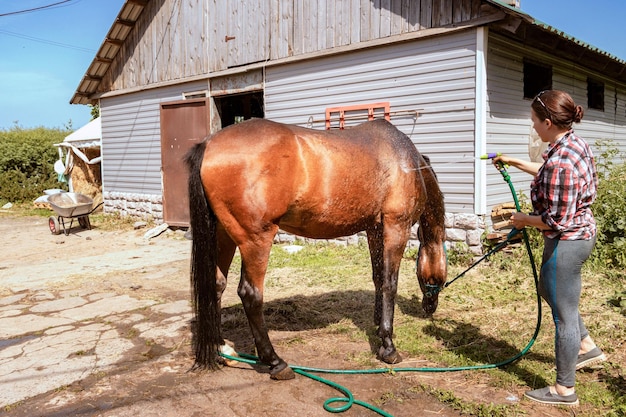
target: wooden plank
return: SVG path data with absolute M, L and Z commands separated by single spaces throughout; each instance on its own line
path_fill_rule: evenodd
M 276 59 L 282 56 L 280 51 L 283 40 L 281 29 L 281 19 L 280 6 L 281 2 L 278 0 L 269 0 L 268 6 L 269 8 L 268 12 L 269 26 L 268 32 L 269 40 L 269 59 Z
M 313 52 L 313 51 L 317 50 L 317 35 L 315 31 L 317 20 L 317 2 L 313 2 L 305 0 L 303 3 L 302 8 L 303 13 L 302 16 L 302 49 L 303 53 Z
M 372 8 L 370 4 L 370 0 L 360 0 L 359 8 L 360 20 L 359 41 L 363 42 L 371 39 L 371 14 Z
M 470 20 L 471 19 L 472 1 L 474 0 L 460 0 L 461 5 L 460 6 L 460 16 L 458 16 L 458 21 L 455 17 L 455 22 L 462 22 Z
M 371 0 L 370 13 L 370 28 L 369 39 L 371 40 L 380 38 L 381 5 L 381 0 Z
M 433 1 L 439 1 L 437 0 L 421 0 L 420 17 L 420 25 L 422 29 L 430 28 L 433 27 L 432 13 L 433 5 Z
M 270 4 L 271 12 L 270 29 L 271 33 L 270 36 L 272 47 L 271 58 L 274 59 L 284 58 L 293 55 L 294 18 L 293 13 L 294 1 L 271 0 Z
M 349 23 L 350 16 L 349 8 L 350 6 L 350 1 L 337 1 L 335 3 L 334 46 L 340 46 L 349 44 L 350 22 Z
M 241 13 L 241 0 L 230 0 L 227 2 L 226 13 L 226 32 L 223 39 L 217 39 L 218 45 L 221 44 L 225 46 L 223 49 L 226 53 L 225 59 L 227 67 L 231 67 L 239 65 L 243 51 L 242 49 L 243 45 L 242 43 L 243 33 L 242 25 L 243 17 Z
M 207 43 L 207 33 L 208 29 L 206 16 L 208 15 L 207 2 L 203 0 L 194 0 L 195 5 L 193 10 L 189 11 L 194 15 L 195 20 L 193 37 L 194 39 L 193 48 L 188 53 L 195 64 L 194 69 L 188 76 L 206 73 L 209 71 L 208 64 L 208 51 L 206 47 Z
M 401 34 L 409 31 L 410 30 L 409 17 L 411 2 L 412 4 L 411 0 L 402 0 L 401 9 L 402 21 L 403 21 Z
M 326 26 L 320 29 L 325 31 L 325 36 L 326 42 L 324 48 L 333 48 L 335 45 L 335 32 L 336 16 L 335 12 L 336 2 L 331 0 L 326 3 L 325 17 L 326 21 Z
M 326 0 L 317 0 L 317 25 L 315 29 L 317 33 L 317 43 L 316 50 L 321 50 L 326 48 L 327 40 L 326 41 L 327 34 L 326 29 L 328 25 L 328 13 L 327 11 L 328 5 Z M 328 3 L 332 3 L 334 1 L 330 0 Z
M 184 36 L 183 29 L 180 24 L 180 14 L 182 6 L 180 2 L 171 2 L 169 12 L 167 25 L 169 32 L 168 41 L 163 42 L 166 46 L 158 52 L 160 65 L 157 65 L 157 70 L 161 68 L 161 73 L 157 75 L 158 79 L 171 79 L 185 72 L 185 67 L 186 63 L 182 62 Z
M 471 17 L 472 19 L 477 18 L 481 16 L 482 2 L 482 0 L 471 0 Z
M 387 37 L 391 35 L 391 0 L 381 0 L 380 7 L 380 30 L 379 37 Z
M 304 0 L 294 0 L 293 19 L 293 31 L 292 46 L 293 54 L 296 55 L 303 53 L 303 46 L 304 28 L 305 22 L 304 18 L 303 13 Z
M 261 21 L 259 14 L 259 0 L 246 0 L 245 4 L 240 0 L 238 4 L 239 9 L 239 14 L 243 19 L 241 33 L 237 35 L 236 41 L 241 50 L 241 56 L 237 63 L 239 65 L 250 62 L 255 62 L 259 60 L 257 55 L 260 44 L 260 40 L 262 33 L 259 26 Z
M 406 0 L 391 0 L 390 9 L 390 15 L 391 21 L 390 34 L 395 35 L 403 33 L 405 19 L 405 15 L 403 15 L 403 5 Z
M 285 57 L 292 56 L 294 55 L 294 31 L 291 29 L 295 26 L 294 8 L 294 4 L 291 0 L 290 2 L 286 2 L 286 8 L 285 5 L 281 5 L 282 17 L 282 21 L 281 21 L 283 36 L 286 36 L 287 45 L 286 48 L 286 53 Z M 281 3 L 285 3 L 282 0 Z
M 341 1 L 336 1 L 333 6 L 335 7 L 333 11 L 334 15 L 334 23 L 332 28 L 333 38 L 333 46 L 341 46 L 341 37 L 342 23 L 343 25 L 342 18 L 343 20 Z
M 453 0 L 452 3 L 452 20 L 454 23 L 458 23 L 463 21 L 466 20 L 466 14 L 464 9 L 464 5 L 469 5 L 469 3 L 465 0 Z
M 259 45 L 257 51 L 257 60 L 265 60 L 269 59 L 269 32 L 270 28 L 269 19 L 269 4 L 270 0 L 260 0 L 259 9 Z
M 346 5 L 350 8 L 350 1 L 348 0 L 346 1 L 340 1 L 334 2 L 333 25 L 335 29 L 333 33 L 333 46 L 339 46 L 344 44 L 344 40 L 350 33 L 350 9 L 348 9 L 348 14 L 346 17 L 345 13 Z
M 350 43 L 356 43 L 360 42 L 361 22 L 361 5 L 360 0 L 350 0 Z
M 420 23 L 420 18 L 421 2 L 416 0 L 412 1 L 409 1 L 409 8 L 407 20 L 408 20 L 408 31 L 410 32 L 420 30 L 424 28 Z
M 218 7 L 218 0 L 209 0 L 209 28 L 210 40 L 209 45 L 211 53 L 210 61 L 211 71 L 225 70 L 228 66 L 227 62 L 228 50 L 226 46 L 225 37 L 227 36 L 228 8 L 224 7 Z
M 444 26 L 448 25 L 452 23 L 452 0 L 433 0 L 432 19 L 432 25 L 437 27 Z

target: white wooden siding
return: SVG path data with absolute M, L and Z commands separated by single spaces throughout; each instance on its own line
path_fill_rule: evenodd
M 265 118 L 287 123 L 306 125 L 311 118 L 317 121 L 312 127 L 324 129 L 325 108 L 388 101 L 392 112 L 418 110 L 419 116 L 416 121 L 411 114 L 392 115 L 392 122 L 413 140 L 419 151 L 430 157 L 445 194 L 447 212 L 474 213 L 474 148 L 475 64 L 476 30 L 472 29 L 462 32 L 423 40 L 391 45 L 330 57 L 267 68 L 265 87 Z
M 121 96 L 114 97 L 101 100 L 102 123 L 103 191 L 109 193 L 114 192 L 151 195 L 162 195 L 160 124 L 160 103 L 184 99 L 182 93 L 209 89 L 207 81 L 180 85 Z
M 591 72 L 571 62 L 565 62 L 545 53 L 525 47 L 495 34 L 489 34 L 487 91 L 489 112 L 487 118 L 487 152 L 503 152 L 509 155 L 528 160 L 528 146 L 531 129 L 530 108 L 531 100 L 523 98 L 523 59 L 528 58 L 553 66 L 553 88 L 566 91 L 571 95 L 576 103 L 582 105 L 585 111 L 582 123 L 574 125 L 576 133 L 589 142 L 593 150 L 596 139 L 614 139 L 622 152 L 626 152 L 626 86 L 618 84 L 600 74 Z M 495 168 L 487 167 L 487 208 L 512 199 L 509 189 Z M 605 108 L 604 112 L 587 108 L 587 76 L 605 82 Z M 515 188 L 528 198 L 531 176 L 513 168 L 509 170 Z

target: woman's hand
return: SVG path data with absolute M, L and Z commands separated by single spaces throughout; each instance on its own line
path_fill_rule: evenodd
M 497 168 L 499 168 L 499 163 L 506 165 L 511 165 L 510 162 L 510 157 L 509 157 L 505 155 L 499 155 L 492 159 L 492 164 Z
M 529 224 L 529 220 L 530 216 L 526 214 L 518 212 L 516 212 L 510 217 L 510 221 L 511 223 L 516 229 L 521 230 Z
M 492 162 L 497 169 L 498 167 L 498 163 L 514 167 L 532 175 L 536 175 L 538 171 L 542 164 L 518 159 L 505 155 L 499 155 L 492 159 Z
M 540 230 L 553 230 L 549 226 L 544 223 L 540 215 L 531 215 L 519 212 L 515 212 L 510 219 L 511 224 L 517 229 L 520 230 L 527 226 L 534 227 Z

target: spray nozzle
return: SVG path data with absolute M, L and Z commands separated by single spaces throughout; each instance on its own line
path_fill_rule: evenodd
M 498 153 L 489 153 L 481 155 L 480 159 L 485 160 L 489 159 L 493 159 L 502 155 L 500 152 L 496 152 Z M 508 164 L 503 163 L 502 161 L 498 161 L 497 163 L 498 167 L 501 171 L 507 168 L 508 168 Z

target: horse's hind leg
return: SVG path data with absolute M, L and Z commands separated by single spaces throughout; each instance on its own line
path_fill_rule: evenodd
M 242 301 L 244 308 L 255 342 L 257 353 L 262 362 L 270 366 L 270 378 L 282 380 L 295 378 L 295 374 L 281 358 L 276 354 L 269 338 L 263 314 L 263 285 L 274 234 L 267 233 L 262 237 L 255 236 L 255 239 L 249 239 L 239 247 L 242 259 L 241 278 L 238 289 L 238 293 Z

